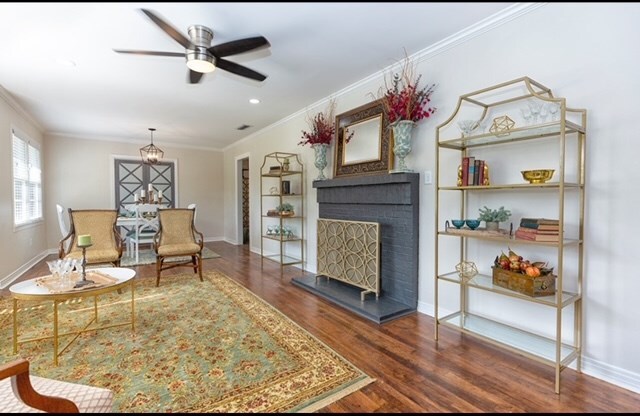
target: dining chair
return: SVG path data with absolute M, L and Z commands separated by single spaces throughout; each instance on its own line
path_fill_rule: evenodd
M 117 210 L 96 209 L 76 210 L 69 208 L 70 226 L 70 232 L 60 241 L 59 252 L 59 258 L 82 258 L 82 248 L 77 245 L 77 236 L 82 235 L 90 235 L 92 243 L 92 245 L 86 249 L 86 256 L 87 264 L 95 264 L 110 263 L 119 268 L 123 248 L 122 240 L 116 226 L 117 216 Z M 65 247 L 68 241 L 68 247 Z
M 30 375 L 29 368 L 29 361 L 20 358 L 0 366 L 0 410 L 3 414 L 18 413 L 32 413 L 39 411 L 55 413 L 112 413 L 114 392 L 104 388 L 62 381 Z
M 139 248 L 140 244 L 149 244 L 153 243 L 153 238 L 158 230 L 158 223 L 157 216 L 158 204 L 139 204 L 132 207 L 135 212 L 135 224 L 126 236 L 128 256 L 133 257 L 135 253 L 136 265 L 139 261 Z
M 154 237 L 154 249 L 156 253 L 156 265 L 157 277 L 156 286 L 159 286 L 162 271 L 176 267 L 193 267 L 194 273 L 198 273 L 201 282 L 203 281 L 202 272 L 202 262 L 203 234 L 196 229 L 194 223 L 195 209 L 181 208 L 162 208 L 158 210 L 158 218 L 159 228 L 157 233 Z M 177 257 L 185 257 L 185 259 L 169 263 L 165 265 L 165 260 Z
M 65 211 L 64 207 L 59 204 L 56 204 L 56 208 L 58 221 L 61 234 L 61 237 L 64 238 L 69 232 L 69 221 L 68 212 Z M 67 248 L 69 247 L 65 247 L 65 249 Z
M 196 203 L 192 203 L 187 206 L 188 209 L 196 209 L 197 205 Z M 197 211 L 194 211 L 194 225 L 196 220 Z

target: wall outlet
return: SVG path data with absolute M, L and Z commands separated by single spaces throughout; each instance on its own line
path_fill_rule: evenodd
M 424 184 L 428 185 L 431 184 L 432 184 L 432 172 L 430 171 L 424 171 Z

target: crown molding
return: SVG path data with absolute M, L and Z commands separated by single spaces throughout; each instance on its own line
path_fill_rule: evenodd
M 142 140 L 120 137 L 113 137 L 97 136 L 73 134 L 58 132 L 49 132 L 45 135 L 56 137 L 67 138 L 77 140 L 86 140 L 108 142 L 124 143 L 138 145 L 145 145 L 149 143 L 149 140 Z M 184 144 L 180 144 L 167 141 L 159 141 L 154 138 L 154 144 L 164 147 L 171 147 L 180 149 L 203 150 L 205 151 L 222 152 L 222 149 Z
M 24 118 L 38 130 L 41 134 L 45 134 L 45 130 L 43 126 L 17 102 L 15 98 L 0 84 L 0 97 L 15 111 L 22 117 Z
M 422 62 L 474 38 L 533 11 L 548 3 L 517 3 L 478 22 L 408 57 L 418 62 Z M 299 116 L 307 113 L 310 109 L 325 106 L 332 98 L 337 98 L 373 81 L 384 78 L 385 74 L 399 65 L 399 63 L 395 63 L 370 75 L 298 111 L 263 128 L 223 148 L 223 152 L 229 150 Z

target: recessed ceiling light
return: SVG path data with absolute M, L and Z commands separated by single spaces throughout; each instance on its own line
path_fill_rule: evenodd
M 260 100 L 255 98 L 253 98 L 248 101 L 252 104 L 259 104 L 260 102 Z
M 77 66 L 75 65 L 77 64 L 73 61 L 68 59 L 58 58 L 56 59 L 56 63 L 62 66 L 73 67 Z

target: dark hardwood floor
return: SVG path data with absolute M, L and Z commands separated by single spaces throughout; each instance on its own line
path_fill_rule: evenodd
M 562 371 L 561 395 L 554 394 L 554 369 L 445 328 L 441 328 L 441 338 L 437 344 L 434 340 L 434 319 L 418 313 L 379 325 L 344 310 L 290 283 L 291 279 L 303 273 L 298 269 L 289 266 L 281 278 L 279 264 L 266 260 L 262 269 L 260 256 L 250 252 L 247 246 L 235 246 L 220 241 L 205 245 L 223 257 L 204 261 L 204 269 L 220 271 L 239 282 L 282 312 L 377 381 L 321 410 L 325 413 L 363 412 L 518 412 L 547 413 L 552 412 L 607 413 L 640 412 L 640 395 L 570 369 Z M 44 259 L 22 276 L 21 281 L 49 273 Z M 134 266 L 140 278 L 155 277 L 155 265 Z M 188 268 L 175 268 L 162 273 L 190 273 Z M 8 291 L 3 289 L 2 296 L 8 296 Z

